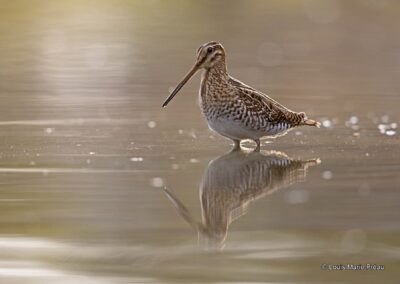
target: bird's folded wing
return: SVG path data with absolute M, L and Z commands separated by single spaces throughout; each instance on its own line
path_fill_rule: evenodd
M 286 108 L 271 98 L 264 94 L 248 86 L 237 80 L 232 79 L 231 83 L 235 86 L 237 98 L 236 101 L 243 105 L 245 111 L 254 116 L 259 116 L 273 124 L 288 121 L 287 116 L 291 111 Z

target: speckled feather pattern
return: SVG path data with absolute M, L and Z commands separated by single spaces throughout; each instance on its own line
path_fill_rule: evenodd
M 291 111 L 263 93 L 233 78 L 227 73 L 225 51 L 222 45 L 217 42 L 209 42 L 201 46 L 197 51 L 197 59 L 195 64 L 162 105 L 165 107 L 193 75 L 198 70 L 203 69 L 200 92 L 200 103 L 202 111 L 207 120 L 209 127 L 221 135 L 234 140 L 235 148 L 240 147 L 240 141 L 246 139 L 252 139 L 257 143 L 256 151 L 260 151 L 260 138 L 265 136 L 272 137 L 280 136 L 284 134 L 289 130 L 302 125 L 314 126 L 319 127 L 319 123 L 306 117 L 305 113 Z
M 281 105 L 266 95 L 254 89 L 231 77 L 225 71 L 224 61 L 221 61 L 206 71 L 203 75 L 200 94 L 201 98 L 201 106 L 203 113 L 208 121 L 212 122 L 221 117 L 236 122 L 242 127 L 265 134 L 261 136 L 266 136 L 270 133 L 275 134 L 288 130 L 303 123 L 305 118 L 304 113 L 297 113 L 290 110 Z

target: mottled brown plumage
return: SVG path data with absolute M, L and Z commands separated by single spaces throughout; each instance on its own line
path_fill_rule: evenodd
M 319 163 L 319 159 L 307 160 L 298 160 L 292 159 L 283 153 L 272 151 L 261 154 L 256 152 L 237 151 L 233 151 L 210 162 L 204 175 L 200 187 L 200 199 L 202 215 L 202 222 L 196 221 L 188 210 L 171 191 L 165 189 L 166 194 L 173 204 L 179 215 L 198 231 L 200 239 L 207 248 L 215 248 L 219 249 L 223 247 L 228 231 L 229 225 L 235 220 L 245 214 L 250 203 L 256 200 L 295 183 L 305 181 L 308 167 Z
M 210 42 L 201 46 L 197 52 L 197 60 L 194 66 L 163 104 L 164 107 L 193 75 L 200 68 L 204 69 L 201 81 L 200 96 L 200 102 L 202 111 L 207 120 L 208 124 L 211 129 L 224 136 L 233 140 L 236 147 L 240 147 L 240 141 L 246 139 L 253 139 L 257 144 L 257 151 L 260 147 L 260 138 L 265 136 L 272 137 L 284 135 L 287 131 L 296 127 L 306 125 L 319 127 L 319 123 L 313 120 L 307 118 L 304 112 L 295 112 L 290 110 L 263 93 L 251 87 L 232 77 L 227 73 L 225 55 L 225 51 L 222 45 L 217 42 Z

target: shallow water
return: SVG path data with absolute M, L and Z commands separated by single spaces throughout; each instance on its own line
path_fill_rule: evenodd
M 199 2 L 167 1 L 54 1 L 37 0 L 3 2 L 0 15 L 0 131 L 2 138 L 0 147 L 0 283 L 191 283 L 196 282 L 233 283 L 397 283 L 400 254 L 399 211 L 400 193 L 399 83 L 400 67 L 399 3 L 392 1 L 246 1 L 203 1 Z M 230 142 L 208 130 L 197 105 L 198 76 L 188 84 L 166 109 L 160 107 L 165 97 L 191 65 L 198 45 L 211 40 L 221 41 L 227 50 L 229 70 L 233 76 L 267 93 L 291 109 L 300 110 L 323 123 L 322 129 L 300 128 L 276 140 L 264 141 L 261 154 L 251 153 L 252 143 L 244 143 L 244 153 L 229 153 Z M 385 271 L 327 271 L 320 268 L 324 264 L 376 264 L 385 266 Z

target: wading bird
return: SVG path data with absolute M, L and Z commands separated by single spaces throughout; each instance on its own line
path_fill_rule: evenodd
M 197 51 L 197 56 L 196 63 L 165 101 L 162 106 L 165 107 L 194 74 L 200 69 L 204 69 L 202 76 L 200 90 L 200 101 L 201 109 L 211 129 L 223 136 L 229 138 L 234 142 L 235 148 L 240 148 L 240 141 L 247 139 L 253 140 L 257 143 L 256 151 L 260 151 L 260 138 L 265 136 L 270 137 L 276 137 L 286 134 L 289 130 L 303 125 L 320 127 L 320 123 L 314 120 L 308 118 L 304 112 L 295 112 L 290 110 L 263 93 L 253 88 L 230 76 L 227 72 L 225 50 L 221 44 L 213 41 L 202 45 Z

